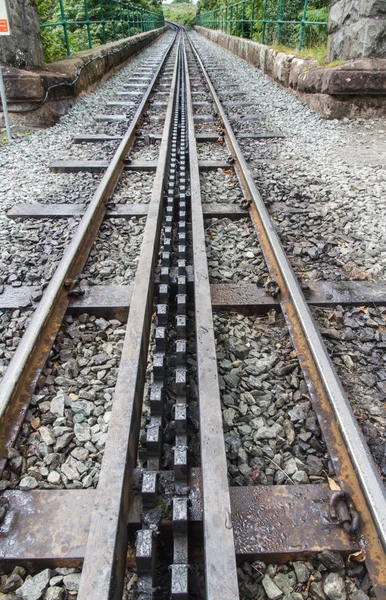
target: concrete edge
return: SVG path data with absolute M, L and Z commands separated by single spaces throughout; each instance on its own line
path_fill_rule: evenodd
M 229 35 L 217 30 L 212 30 L 195 25 L 195 31 L 248 62 L 270 77 L 276 82 L 296 95 L 313 110 L 324 118 L 328 119 L 363 116 L 377 116 L 386 114 L 386 59 L 374 59 L 352 60 L 343 65 L 335 67 L 320 67 L 315 60 L 299 58 L 293 55 L 280 52 L 260 43 Z

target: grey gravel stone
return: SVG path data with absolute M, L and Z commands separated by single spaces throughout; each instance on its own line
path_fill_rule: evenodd
M 64 589 L 60 587 L 56 586 L 51 586 L 53 587 L 49 587 L 45 593 L 44 598 L 44 600 L 63 600 L 64 598 Z
M 49 583 L 51 575 L 51 571 L 47 569 L 36 575 L 30 579 L 27 579 L 24 583 L 15 593 L 24 600 L 40 600 Z
M 280 589 L 285 594 L 290 594 L 293 590 L 293 586 L 288 575 L 282 573 L 278 573 L 273 579 L 273 581 Z
M 317 582 L 313 581 L 310 586 L 310 596 L 316 600 L 326 600 L 326 596 L 324 592 L 323 585 L 322 581 Z
M 1 582 L 1 591 L 7 594 L 15 591 L 23 585 L 23 580 L 19 573 L 12 572 L 9 576 L 3 576 Z
M 20 480 L 20 489 L 25 490 L 29 490 L 34 489 L 38 486 L 38 482 L 35 478 L 30 476 L 27 476 Z
M 70 573 L 72 574 L 65 575 L 63 578 L 63 583 L 67 590 L 72 591 L 76 591 L 79 589 L 81 574 L 79 573 Z
M 311 574 L 309 569 L 305 563 L 298 561 L 292 563 L 296 574 L 297 579 L 299 583 L 304 583 L 308 581 L 310 574 Z
M 64 415 L 65 401 L 67 397 L 64 395 L 59 395 L 57 396 L 51 400 L 50 411 L 54 414 L 60 417 L 63 417 Z
M 369 597 L 363 590 L 359 589 L 352 593 L 351 598 L 351 600 L 369 600 Z
M 262 581 L 262 584 L 264 588 L 266 594 L 269 599 L 270 600 L 277 600 L 283 596 L 283 592 L 282 591 L 272 580 L 268 575 L 265 575 Z
M 333 573 L 329 573 L 324 581 L 323 588 L 326 595 L 330 600 L 346 600 L 347 596 L 346 589 L 344 581 L 341 576 L 334 572 Z
M 318 559 L 328 570 L 333 571 L 339 571 L 345 568 L 345 564 L 343 558 L 339 553 L 327 550 L 322 552 L 318 555 Z

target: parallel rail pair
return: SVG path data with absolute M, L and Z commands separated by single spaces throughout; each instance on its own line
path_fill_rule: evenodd
M 347 518 L 347 531 L 331 524 L 336 548 L 343 551 L 365 547 L 368 567 L 378 599 L 386 598 L 386 506 L 384 489 L 295 277 L 247 166 L 222 104 L 198 53 L 186 34 L 180 31 L 175 42 L 178 46 L 167 105 L 159 155 L 135 281 L 131 289 L 130 308 L 107 441 L 97 490 L 53 492 L 65 503 L 68 497 L 67 516 L 71 524 L 71 507 L 80 502 L 80 518 L 88 520 L 89 529 L 82 555 L 62 555 L 59 562 L 70 565 L 75 558 L 84 558 L 79 600 L 121 598 L 128 540 L 127 524 L 132 522 L 131 482 L 136 463 L 142 403 L 155 289 L 154 285 L 173 149 L 172 144 L 177 105 L 182 116 L 181 85 L 186 101 L 187 138 L 190 188 L 196 344 L 200 413 L 202 516 L 204 539 L 206 596 L 208 600 L 238 599 L 236 554 L 241 555 L 234 496 L 228 485 L 212 313 L 212 301 L 205 247 L 204 222 L 193 110 L 192 92 L 195 87 L 189 74 L 188 55 L 195 60 L 207 84 L 229 148 L 235 160 L 234 168 L 247 200 L 271 276 L 278 284 L 280 291 L 279 301 L 304 373 L 341 490 L 338 496 L 321 491 L 321 498 L 333 499 L 341 515 L 346 511 L 358 512 L 360 519 L 359 534 Z M 2 428 L 0 443 L 3 470 L 6 462 L 7 448 L 15 442 L 36 383 L 70 302 L 70 297 L 106 212 L 106 205 L 124 168 L 124 161 L 134 144 L 136 132 L 171 46 L 157 68 L 132 121 L 79 225 L 78 229 L 40 303 L 0 386 Z M 299 548 L 282 548 L 277 554 L 288 559 L 323 545 L 326 540 L 307 540 L 299 531 Z M 16 501 L 20 511 L 25 501 L 51 492 L 6 492 L 2 495 L 8 502 L 10 516 Z M 280 503 L 280 486 L 269 491 L 273 501 Z M 257 488 L 248 488 L 243 491 L 247 499 L 258 493 Z M 12 558 L 4 543 L 1 550 L 5 561 Z M 256 534 L 263 539 L 256 514 Z M 49 561 L 47 554 L 29 558 Z M 58 521 L 63 519 L 62 509 L 57 507 Z M 293 518 L 300 520 L 295 508 Z M 73 521 L 68 530 L 76 529 Z

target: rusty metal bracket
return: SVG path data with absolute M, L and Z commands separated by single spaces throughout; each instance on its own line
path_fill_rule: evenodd
M 341 490 L 343 491 L 337 491 L 332 494 L 329 505 L 329 510 L 332 521 L 340 523 L 348 534 L 353 537 L 359 533 L 360 521 L 359 513 L 355 509 L 351 497 L 348 492 Z

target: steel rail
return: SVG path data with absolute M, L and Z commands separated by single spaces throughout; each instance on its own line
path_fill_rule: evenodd
M 136 463 L 147 360 L 148 346 L 153 308 L 155 271 L 158 255 L 163 212 L 163 199 L 167 170 L 172 127 L 173 110 L 176 100 L 179 36 L 178 45 L 158 162 L 135 280 L 115 391 L 108 436 L 105 448 L 92 516 L 78 596 L 78 600 L 119 600 L 122 594 L 127 548 L 127 526 L 130 501 L 130 488 L 132 473 Z
M 226 133 L 226 139 L 236 161 L 236 170 L 247 198 L 252 201 L 251 214 L 256 226 L 259 239 L 271 276 L 280 286 L 280 304 L 288 325 L 290 334 L 307 382 L 313 403 L 341 488 L 349 493 L 361 519 L 361 533 L 359 541 L 366 554 L 366 562 L 378 600 L 386 598 L 386 492 L 368 448 L 312 316 L 295 275 L 283 248 L 265 205 L 253 179 L 220 100 L 192 40 L 188 38 L 212 96 L 217 111 Z
M 231 508 L 223 428 L 214 331 L 212 312 L 212 304 L 206 251 L 205 234 L 201 196 L 200 182 L 189 71 L 185 47 L 183 44 L 186 79 L 188 137 L 189 147 L 189 163 L 191 198 L 191 215 L 193 247 L 194 285 L 197 375 L 198 379 L 202 484 L 205 565 L 206 600 L 235 600 L 239 598 L 235 548 L 231 517 Z
M 161 57 L 159 66 L 151 80 L 129 127 L 114 155 L 85 213 L 80 222 L 72 240 L 66 250 L 33 316 L 11 361 L 0 385 L 0 476 L 6 463 L 7 448 L 15 442 L 25 417 L 32 394 L 56 336 L 69 303 L 68 294 L 82 270 L 106 212 L 106 203 L 113 192 L 124 167 L 124 160 L 134 144 L 138 126 L 149 101 L 150 96 L 174 41 L 174 39 Z

